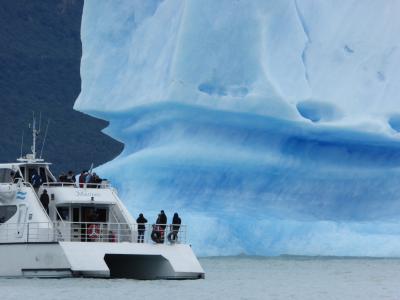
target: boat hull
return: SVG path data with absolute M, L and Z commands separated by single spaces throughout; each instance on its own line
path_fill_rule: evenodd
M 7 277 L 51 277 L 55 278 L 70 277 L 130 278 L 139 279 L 195 279 L 204 278 L 204 271 L 193 252 L 190 246 L 181 244 L 171 245 L 158 244 L 122 243 L 76 242 L 58 242 L 54 243 L 24 243 L 0 244 L 0 276 Z

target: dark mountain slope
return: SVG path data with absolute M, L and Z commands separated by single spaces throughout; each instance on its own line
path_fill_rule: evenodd
M 13 160 L 20 155 L 21 135 L 25 131 L 25 144 L 23 152 L 26 153 L 31 143 L 31 136 L 27 126 L 32 118 L 32 111 L 42 114 L 42 132 L 49 117 L 51 120 L 43 156 L 54 164 L 53 169 L 57 173 L 69 170 L 79 171 L 83 168 L 89 168 L 92 162 L 97 165 L 112 159 L 122 151 L 123 145 L 100 132 L 107 125 L 105 121 L 87 116 L 72 109 L 75 100 L 79 94 L 81 85 L 80 74 L 80 62 L 82 51 L 80 34 L 83 0 L 2 0 L 0 4 L 0 162 Z M 39 139 L 39 151 L 42 146 Z

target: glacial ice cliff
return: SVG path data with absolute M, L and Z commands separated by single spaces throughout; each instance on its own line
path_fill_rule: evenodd
M 350 255 L 400 256 L 400 171 L 400 109 L 399 102 L 400 54 L 400 0 L 343 1 L 287 0 L 250 1 L 230 0 L 134 0 L 102 1 L 86 0 L 81 31 L 83 50 L 81 67 L 82 91 L 75 104 L 76 109 L 111 121 L 106 133 L 126 144 L 123 153 L 114 160 L 100 167 L 98 171 L 113 181 L 133 215 L 143 212 L 150 220 L 162 208 L 171 216 L 174 211 L 179 211 L 189 226 L 189 235 L 196 252 L 203 255 L 254 254 Z

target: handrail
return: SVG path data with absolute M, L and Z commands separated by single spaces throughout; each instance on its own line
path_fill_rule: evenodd
M 57 242 L 61 241 L 78 242 L 110 242 L 117 243 L 121 242 L 136 243 L 162 243 L 167 244 L 186 243 L 186 225 L 179 225 L 178 229 L 172 224 L 147 224 L 125 223 L 89 222 L 59 222 L 28 222 L 20 224 L 16 223 L 6 223 L 0 224 L 0 243 L 17 242 L 26 242 L 30 243 L 41 242 Z M 16 233 L 22 224 L 26 230 L 21 236 L 17 236 Z
M 31 191 L 34 195 L 35 198 L 39 204 L 42 210 L 45 214 L 47 217 L 48 215 L 48 214 L 41 202 L 40 199 L 37 194 L 35 190 L 31 184 L 32 183 L 21 181 L 20 180 L 17 184 L 21 183 L 25 186 L 31 189 Z
M 61 215 L 60 215 L 58 210 L 57 207 L 54 207 L 54 209 L 58 218 L 57 222 L 58 221 L 62 221 L 60 222 L 65 223 L 64 220 Z
M 103 189 L 110 188 L 111 186 L 111 184 L 107 181 L 99 183 L 89 183 L 69 182 L 47 182 L 42 184 L 42 186 L 50 188 L 55 187 L 64 187 L 83 188 L 94 188 Z

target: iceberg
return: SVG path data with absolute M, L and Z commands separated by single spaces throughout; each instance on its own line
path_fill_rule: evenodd
M 400 22 L 396 15 L 400 5 L 399 1 L 333 1 L 293 0 L 271 1 L 120 0 L 118 1 L 85 1 L 81 32 L 83 52 L 81 65 L 82 91 L 73 108 L 111 122 L 105 132 L 126 145 L 119 157 L 99 167 L 97 171 L 114 182 L 131 212 L 135 214 L 143 212 L 150 221 L 163 208 L 170 217 L 177 210 L 189 226 L 189 235 L 196 252 L 201 255 L 227 255 L 231 254 L 276 255 L 282 254 L 360 256 L 400 256 L 399 190 L 400 142 L 400 108 L 397 104 L 400 55 Z

